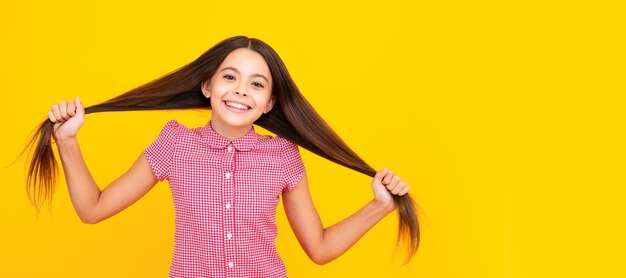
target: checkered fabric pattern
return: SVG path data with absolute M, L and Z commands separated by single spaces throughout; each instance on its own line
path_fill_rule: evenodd
M 175 246 L 169 277 L 286 277 L 286 269 L 276 250 L 275 241 L 278 232 L 275 222 L 275 214 L 280 194 L 285 191 L 292 190 L 305 173 L 305 168 L 297 145 L 279 136 L 258 135 L 253 128 L 244 136 L 232 142 L 215 132 L 211 127 L 210 120 L 204 127 L 188 128 L 172 119 L 166 123 L 158 137 L 145 149 L 144 154 L 159 182 L 167 178 L 173 196 L 176 218 Z

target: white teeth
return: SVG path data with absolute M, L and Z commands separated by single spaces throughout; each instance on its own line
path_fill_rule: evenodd
M 231 107 L 232 107 L 244 110 L 248 110 L 249 108 L 246 106 L 238 103 L 230 102 L 225 102 L 225 104 Z

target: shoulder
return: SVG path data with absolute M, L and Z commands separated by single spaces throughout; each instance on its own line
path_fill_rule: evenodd
M 281 156 L 284 158 L 286 157 L 299 156 L 299 145 L 296 144 L 283 137 L 279 136 L 277 136 L 273 138 L 276 142 L 276 143 L 280 148 L 281 152 Z
M 179 137 L 181 126 L 176 120 L 168 120 L 162 127 L 159 134 L 158 135 L 157 140 L 167 140 L 169 141 L 174 140 Z
M 176 120 L 174 119 L 170 119 L 172 120 L 167 121 L 163 127 L 163 131 L 165 131 L 178 135 L 200 135 L 202 127 L 199 127 L 191 128 L 185 125 L 180 123 Z
M 273 138 L 277 143 L 278 144 L 284 147 L 290 148 L 297 147 L 298 145 L 281 136 L 277 136 Z
M 202 142 L 202 127 L 191 128 L 173 119 L 166 122 L 162 128 L 159 137 L 161 140 L 165 140 L 172 143 L 176 142 L 178 144 L 182 143 L 187 144 L 196 144 Z
M 275 147 L 277 147 L 281 149 L 297 147 L 298 145 L 281 136 L 274 136 L 257 134 L 258 141 L 260 146 Z
M 162 129 L 163 131 L 172 132 L 180 132 L 181 127 L 183 127 L 185 126 L 176 121 L 178 120 L 170 119 L 172 120 L 167 121 L 163 127 Z
M 262 135 L 257 133 L 257 144 L 255 148 L 257 152 L 262 152 L 273 153 L 282 157 L 291 153 L 298 151 L 298 145 L 294 143 L 283 137 L 279 136 Z

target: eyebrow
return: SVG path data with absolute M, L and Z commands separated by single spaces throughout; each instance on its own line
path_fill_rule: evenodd
M 227 70 L 232 70 L 238 73 L 240 73 L 240 71 L 233 67 L 226 67 L 219 71 L 221 72 Z M 269 82 L 268 78 L 261 74 L 256 73 L 251 75 L 253 77 L 260 77 L 264 79 L 269 83 Z

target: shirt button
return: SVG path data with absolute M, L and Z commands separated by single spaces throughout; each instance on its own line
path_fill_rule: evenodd
M 231 173 L 226 173 L 225 176 L 226 179 L 229 179 L 231 177 Z
M 228 262 L 228 266 L 229 268 L 233 268 L 234 267 L 234 263 L 232 262 Z
M 231 152 L 232 151 L 232 147 L 230 144 L 228 147 L 228 152 Z
M 227 236 L 228 239 L 231 239 L 232 238 L 232 234 L 230 233 L 228 233 Z
M 226 203 L 225 205 L 226 209 L 230 209 L 231 208 L 231 204 L 230 203 Z

